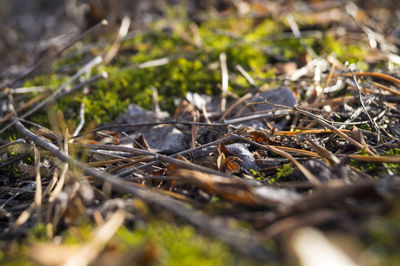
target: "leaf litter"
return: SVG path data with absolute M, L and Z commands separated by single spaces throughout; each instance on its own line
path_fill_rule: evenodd
M 85 106 L 82 101 L 80 120 L 85 126 L 82 133 L 69 125 L 67 113 L 57 112 L 55 104 L 69 95 L 79 95 L 82 88 L 90 96 L 102 80 L 109 79 L 106 66 L 124 60 L 129 50 L 124 42 L 129 40 L 130 18 L 124 17 L 120 23 L 110 20 L 114 39 L 109 40 L 101 30 L 107 23 L 102 20 L 53 54 L 2 82 L 2 103 L 8 106 L 3 113 L 1 132 L 12 140 L 2 142 L 0 218 L 2 246 L 1 259 L 12 261 L 12 248 L 6 244 L 31 237 L 32 229 L 42 230 L 43 243 L 30 243 L 33 251 L 25 253 L 41 265 L 81 265 L 166 264 L 165 257 L 156 243 L 144 242 L 131 257 L 123 252 L 113 254 L 113 248 L 119 249 L 113 238 L 124 228 L 134 231 L 156 220 L 192 225 L 201 233 L 218 239 L 230 247 L 235 257 L 237 251 L 255 264 L 296 262 L 300 265 L 317 265 L 322 261 L 336 265 L 381 265 L 398 262 L 393 252 L 396 248 L 384 228 L 378 229 L 370 226 L 380 220 L 397 225 L 400 150 L 399 141 L 399 86 L 397 53 L 399 48 L 398 33 L 378 12 L 389 12 L 387 8 L 366 7 L 362 9 L 352 2 L 342 7 L 338 1 L 320 2 L 300 2 L 304 7 L 276 4 L 268 6 L 261 1 L 229 1 L 229 7 L 215 9 L 217 21 L 228 17 L 249 19 L 255 26 L 282 12 L 277 18 L 289 37 L 273 36 L 278 41 L 289 39 L 296 44 L 295 56 L 283 58 L 261 39 L 246 39 L 239 31 L 223 29 L 215 34 L 219 38 L 231 37 L 232 46 L 245 42 L 253 42 L 255 46 L 264 46 L 264 53 L 270 57 L 263 70 L 273 67 L 278 75 L 263 77 L 249 65 L 240 65 L 232 52 L 215 49 L 216 56 L 205 67 L 221 73 L 217 96 L 189 91 L 175 99 L 174 112 L 163 111 L 159 99 L 163 92 L 162 84 L 154 84 L 148 92 L 151 111 L 134 102 L 114 120 L 96 127 L 85 121 Z M 68 80 L 60 83 L 52 94 L 45 90 L 34 90 L 33 98 L 17 96 L 25 78 L 43 73 L 42 65 L 56 62 L 66 55 L 69 48 L 77 44 L 89 46 L 80 52 L 85 59 L 72 66 Z M 341 61 L 343 55 L 326 54 L 308 39 L 307 27 L 316 28 L 317 33 L 329 34 L 343 40 L 338 44 L 345 45 L 358 37 L 368 41 L 369 47 L 356 65 Z M 179 22 L 158 18 L 161 23 L 170 23 L 163 31 L 176 33 L 182 43 L 182 58 L 195 57 L 208 52 L 202 39 L 202 25 L 214 19 L 205 14 L 199 18 L 192 14 L 189 34 L 181 30 Z M 91 235 L 72 247 L 63 242 L 63 233 L 76 231 L 86 223 L 91 224 Z M 144 71 L 168 66 L 177 55 L 149 60 L 132 67 Z M 40 124 L 28 120 L 48 105 L 48 124 Z M 343 17 L 339 28 L 335 17 L 317 17 L 317 12 L 331 12 Z M 95 33 L 100 43 L 84 42 L 84 38 Z M 132 53 L 145 49 L 146 43 L 136 43 Z M 388 253 L 387 258 L 374 249 L 377 244 Z M 100 7 L 91 6 L 89 16 L 95 16 Z M 113 255 L 113 261 L 101 262 L 101 258 Z M 366 60 L 369 71 L 360 71 Z M 302 17 L 310 14 L 316 15 L 309 21 Z M 134 34 L 144 33 L 147 29 L 139 29 Z M 54 257 L 51 250 L 60 254 L 59 258 Z M 373 17 L 365 16 L 369 10 Z M 347 30 L 350 36 L 342 35 Z

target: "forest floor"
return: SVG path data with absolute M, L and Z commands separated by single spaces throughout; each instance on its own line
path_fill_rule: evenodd
M 1 2 L 0 61 L 0 265 L 372 265 L 398 265 L 400 243 L 400 76 L 400 10 L 394 1 L 251 1 L 237 0 L 193 1 L 62 1 L 17 1 Z

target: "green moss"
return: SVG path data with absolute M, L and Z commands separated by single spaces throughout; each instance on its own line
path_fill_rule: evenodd
M 216 239 L 199 234 L 193 227 L 187 225 L 181 226 L 161 221 L 154 221 L 147 224 L 137 225 L 135 229 L 131 230 L 125 227 L 121 227 L 105 248 L 104 252 L 112 251 L 115 255 L 117 251 L 121 259 L 124 255 L 132 254 L 133 250 L 140 252 L 141 248 L 147 245 L 151 245 L 155 255 L 156 265 L 259 265 L 252 260 L 237 254 L 222 242 Z M 19 245 L 19 256 L 12 256 L 6 257 L 2 252 L 4 260 L 0 260 L 3 265 L 31 265 L 28 257 L 29 251 L 29 246 L 45 242 L 46 240 L 46 229 L 43 224 L 39 224 L 28 232 L 29 237 Z M 61 234 L 62 244 L 67 245 L 78 245 L 91 240 L 95 231 L 94 225 L 85 223 L 75 227 L 71 227 L 66 231 Z
M 338 40 L 335 40 L 333 36 L 326 35 L 321 43 L 321 47 L 322 53 L 327 54 L 333 54 L 337 57 L 340 62 L 356 63 L 358 68 L 361 70 L 367 70 L 369 65 L 364 62 L 364 58 L 369 51 L 369 49 L 366 44 L 360 41 L 356 43 L 348 44 L 342 42 Z
M 3 250 L 0 250 L 0 265 L 15 266 L 28 266 L 35 265 L 32 260 L 28 257 L 30 245 L 36 243 L 42 243 L 46 241 L 46 231 L 44 223 L 39 223 L 34 227 L 27 231 L 27 235 L 28 237 L 19 242 L 15 241 L 17 240 L 7 242 L 7 248 Z
M 7 258 L 9 257 L 4 257 L 4 259 L 0 259 L 0 264 L 4 266 L 34 266 L 38 265 L 36 264 L 35 263 L 24 256 L 17 256 L 19 257 Z
M 67 80 L 67 78 L 68 77 L 55 74 L 44 74 L 40 75 L 36 75 L 33 79 L 29 80 L 26 81 L 23 86 L 25 87 L 38 86 L 44 86 L 50 90 L 54 91 L 55 90 Z
M 399 265 L 400 261 L 400 256 L 398 252 L 400 245 L 399 238 L 400 240 L 400 205 L 398 201 L 390 214 L 383 216 L 374 216 L 365 224 L 364 228 L 366 231 L 362 238 L 364 243 L 366 246 L 366 251 L 370 257 L 374 259 L 375 261 L 374 265 Z
M 41 223 L 37 223 L 33 228 L 29 230 L 28 237 L 27 241 L 33 243 L 39 242 L 43 242 L 47 240 L 46 233 L 46 228 L 45 224 Z
M 151 109 L 152 85 L 158 89 L 161 107 L 171 112 L 175 109 L 173 97 L 182 98 L 189 91 L 214 95 L 220 93 L 220 84 L 221 80 L 220 69 L 215 63 L 219 63 L 219 54 L 226 52 L 230 79 L 229 89 L 241 95 L 247 92 L 248 84 L 235 70 L 235 65 L 241 65 L 261 86 L 268 78 L 275 78 L 274 69 L 271 65 L 271 56 L 275 55 L 286 60 L 294 60 L 305 51 L 303 44 L 309 45 L 320 55 L 336 54 L 341 61 L 360 62 L 367 50 L 362 43 L 345 44 L 329 35 L 320 40 L 313 38 L 304 38 L 300 41 L 296 38 L 270 38 L 289 29 L 284 18 L 270 18 L 256 19 L 249 17 L 226 16 L 222 19 L 210 19 L 198 25 L 198 33 L 202 41 L 202 47 L 196 47 L 189 39 L 195 36 L 184 8 L 177 10 L 168 10 L 166 18 L 149 25 L 150 30 L 122 41 L 120 52 L 109 66 L 99 66 L 94 69 L 94 74 L 105 70 L 109 75 L 109 79 L 100 81 L 90 86 L 91 92 L 83 98 L 79 92 L 65 97 L 57 102 L 55 108 L 63 113 L 68 125 L 74 126 L 79 122 L 78 112 L 81 101 L 86 104 L 85 116 L 87 125 L 94 121 L 98 124 L 109 122 L 126 109 L 129 103 L 133 102 L 146 109 Z M 24 84 L 25 86 L 44 85 L 54 89 L 67 80 L 67 76 L 49 74 L 38 76 Z M 65 65 L 77 65 L 83 56 L 76 51 L 72 51 L 72 55 L 56 63 L 56 69 Z M 142 69 L 138 68 L 139 64 L 168 56 L 170 63 L 156 67 Z M 43 110 L 30 118 L 37 123 L 48 126 L 47 110 Z M 306 19 L 296 18 L 300 25 L 313 23 Z
M 282 167 L 277 169 L 276 178 L 277 180 L 281 180 L 287 177 L 293 173 L 294 169 L 291 165 L 292 164 L 283 164 L 283 166 Z
M 282 167 L 277 169 L 276 174 L 275 174 L 271 176 L 266 176 L 266 175 L 259 172 L 255 171 L 251 168 L 250 171 L 254 178 L 259 181 L 268 183 L 269 184 L 273 184 L 279 181 L 281 181 L 288 177 L 293 173 L 294 169 L 291 165 L 292 164 L 283 164 Z
M 93 236 L 94 229 L 93 224 L 85 222 L 86 223 L 81 223 L 77 226 L 75 227 L 71 227 L 66 231 L 61 234 L 63 240 L 61 241 L 65 244 L 72 245 L 82 244 L 82 242 L 89 241 Z
M 269 57 L 263 50 L 264 45 L 275 46 L 270 42 L 260 42 L 268 35 L 279 32 L 283 28 L 283 24 L 266 18 L 254 28 L 254 20 L 250 18 L 227 18 L 223 20 L 210 20 L 201 24 L 199 28 L 199 33 L 204 46 L 200 49 L 181 37 L 182 31 L 192 35 L 187 18 L 181 14 L 170 15 L 167 21 L 161 21 L 153 24 L 149 32 L 137 35 L 124 41 L 121 46 L 121 53 L 110 66 L 94 68 L 94 73 L 98 73 L 102 70 L 109 74 L 109 79 L 100 81 L 90 86 L 91 90 L 87 96 L 82 97 L 79 92 L 65 97 L 57 102 L 55 108 L 63 113 L 68 125 L 75 125 L 79 122 L 78 112 L 81 101 L 86 104 L 85 114 L 87 125 L 94 121 L 98 124 L 109 122 L 126 109 L 131 101 L 146 109 L 151 109 L 151 103 L 152 85 L 158 89 L 161 108 L 174 112 L 173 97 L 183 98 L 188 91 L 208 94 L 219 94 L 221 78 L 219 67 L 210 68 L 213 63 L 218 63 L 220 53 L 227 53 L 229 73 L 236 73 L 234 67 L 238 64 L 244 67 L 252 76 L 261 80 L 274 76 L 274 70 L 268 65 Z M 55 89 L 69 77 L 51 74 L 37 76 L 33 80 L 26 82 L 24 86 L 43 85 Z M 229 90 L 234 90 L 240 95 L 246 92 L 248 85 L 246 81 L 237 74 L 237 78 L 231 78 Z M 293 52 L 291 48 L 299 47 L 297 39 L 283 42 L 287 45 L 278 44 L 277 53 L 284 53 L 289 58 L 295 55 L 298 50 Z M 168 56 L 171 60 L 168 64 L 156 67 L 140 69 L 136 66 L 142 63 Z M 49 126 L 46 110 L 42 110 L 30 118 L 34 121 L 45 126 Z M 56 69 L 66 64 L 76 64 L 80 58 L 79 54 L 56 63 Z M 236 27 L 239 22 L 241 27 Z
M 383 176 L 387 175 L 388 169 L 389 169 L 395 174 L 399 174 L 400 172 L 400 164 L 396 163 L 385 163 L 385 166 L 381 163 L 367 162 L 362 162 L 351 159 L 350 160 L 350 165 L 359 169 L 378 179 Z M 390 149 L 387 151 L 379 154 L 379 155 L 384 156 L 400 156 L 400 149 L 396 148 L 392 148 L 394 149 Z M 364 150 L 361 151 L 357 153 L 363 155 L 368 155 L 368 153 Z
M 271 19 L 264 19 L 264 20 L 248 33 L 245 36 L 246 40 L 250 41 L 255 41 L 257 42 L 261 40 L 265 39 L 269 36 L 276 34 L 283 31 L 284 29 L 284 25 L 278 21 Z
M 266 177 L 262 174 L 259 172 L 252 169 L 250 169 L 250 172 L 257 181 L 261 181 L 265 180 Z
M 119 230 L 116 237 L 123 243 L 124 247 L 127 251 L 141 246 L 147 243 L 151 243 L 160 249 L 159 265 L 251 265 L 255 263 L 250 260 L 233 255 L 228 247 L 220 241 L 197 234 L 196 230 L 190 226 L 177 226 L 162 222 L 153 222 L 142 228 L 136 228 L 133 232 L 124 227 Z
M 400 174 L 400 164 L 398 163 L 386 163 L 386 166 L 392 171 L 396 174 Z M 400 156 L 400 149 L 398 148 L 393 148 L 382 154 L 382 155 L 389 156 Z
M 71 49 L 69 53 L 73 55 L 65 58 L 62 58 L 54 64 L 54 69 L 59 69 L 65 66 L 71 66 L 80 65 L 82 61 L 84 58 L 83 54 L 77 49 Z

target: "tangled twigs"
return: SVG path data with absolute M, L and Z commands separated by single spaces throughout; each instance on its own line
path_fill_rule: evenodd
M 72 158 L 58 148 L 55 144 L 50 143 L 29 131 L 17 118 L 13 118 L 13 122 L 15 126 L 26 138 L 31 140 L 37 145 L 48 151 L 66 163 L 70 164 L 74 168 L 81 170 L 86 174 L 100 181 L 110 183 L 116 189 L 122 192 L 131 194 L 149 203 L 153 204 L 171 212 L 178 217 L 183 219 L 205 232 L 221 239 L 234 248 L 245 254 L 261 261 L 270 261 L 274 259 L 274 255 L 260 245 L 254 245 L 252 240 L 255 237 L 249 233 L 242 230 L 233 230 L 204 214 L 192 210 L 186 207 L 183 203 L 160 194 L 135 186 L 130 183 L 125 181 L 118 177 L 86 166 L 82 163 Z

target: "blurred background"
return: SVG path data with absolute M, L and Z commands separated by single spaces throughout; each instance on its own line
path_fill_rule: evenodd
M 332 6 L 344 5 L 350 1 L 342 0 L 311 0 L 307 1 L 287 0 L 275 1 L 255 0 L 116 0 L 3 0 L 0 3 L 0 74 L 0 78 L 20 71 L 19 66 L 34 63 L 38 56 L 55 46 L 63 42 L 63 38 L 69 38 L 106 18 L 112 26 L 119 22 L 124 15 L 128 15 L 132 20 L 136 29 L 145 28 L 147 23 L 163 17 L 169 8 L 183 8 L 190 19 L 197 23 L 201 23 L 204 14 L 220 14 L 227 10 L 236 9 L 238 13 L 242 14 L 254 12 L 254 10 L 249 10 L 249 6 L 257 5 L 264 11 L 264 16 L 289 10 L 300 10 L 314 7 L 321 8 Z M 364 10 L 371 11 L 371 16 L 375 16 L 379 20 L 387 20 L 395 23 L 399 21 L 398 0 L 360 0 L 354 2 Z

